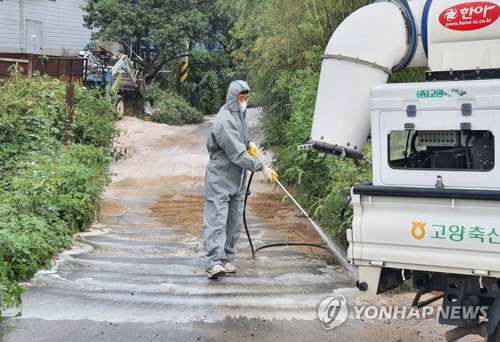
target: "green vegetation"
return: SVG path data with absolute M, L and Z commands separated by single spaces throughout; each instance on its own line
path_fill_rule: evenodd
M 189 60 L 188 79 L 183 84 L 183 93 L 186 98 L 193 97 L 197 90 L 195 86 L 199 85 L 199 99 L 194 103 L 204 115 L 208 115 L 217 113 L 222 105 L 224 104 L 228 85 L 232 79 L 230 77 L 232 71 L 230 58 L 228 54 L 223 52 L 208 51 L 202 50 L 194 50 L 190 52 Z
M 19 306 L 22 290 L 17 281 L 31 278 L 40 268 L 50 268 L 52 257 L 65 247 L 70 246 L 73 234 L 88 228 L 98 212 L 100 194 L 109 181 L 108 166 L 112 158 L 112 143 L 116 135 L 113 110 L 107 102 L 98 98 L 97 94 L 77 86 L 75 90 L 75 103 L 73 133 L 74 143 L 67 147 L 63 143 L 66 118 L 65 85 L 58 80 L 42 76 L 24 77 L 14 72 L 9 79 L 0 82 L 0 188 L 0 309 Z
M 154 122 L 162 123 L 172 125 L 179 125 L 195 123 L 199 123 L 203 121 L 203 115 L 197 110 L 189 105 L 183 98 L 172 91 L 168 90 L 163 90 L 156 86 L 148 87 L 148 98 L 150 99 L 151 103 L 154 108 L 152 117 Z

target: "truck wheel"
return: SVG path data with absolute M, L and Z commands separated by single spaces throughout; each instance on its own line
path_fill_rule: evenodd
M 124 102 L 124 98 L 121 96 L 117 96 L 116 99 L 116 107 L 115 105 L 116 111 L 115 116 L 117 120 L 121 120 L 124 114 L 125 106 Z
M 143 79 L 138 82 L 137 86 L 139 94 L 143 97 L 146 95 L 146 88 L 145 81 Z
M 493 335 L 488 335 L 485 340 L 485 342 L 496 342 L 500 341 L 500 325 L 497 325 L 497 326 Z

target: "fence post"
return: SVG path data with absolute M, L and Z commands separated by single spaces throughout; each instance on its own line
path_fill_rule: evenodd
M 66 118 L 64 138 L 64 142 L 67 147 L 74 141 L 73 131 L 72 130 L 74 110 L 74 93 L 75 89 L 74 87 L 74 83 L 66 84 Z
M 33 58 L 33 54 L 31 54 L 29 55 L 28 70 L 28 76 L 32 76 L 33 72 L 33 62 L 34 64 Z

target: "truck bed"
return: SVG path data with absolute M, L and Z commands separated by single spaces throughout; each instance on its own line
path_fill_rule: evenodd
M 373 186 L 369 183 L 352 187 L 352 203 L 355 214 L 352 228 L 347 233 L 349 242 L 348 259 L 358 266 L 372 266 L 491 277 L 500 278 L 500 191 L 486 190 L 402 187 Z

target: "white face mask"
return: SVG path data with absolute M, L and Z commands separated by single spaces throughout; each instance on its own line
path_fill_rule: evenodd
M 240 110 L 243 112 L 246 110 L 248 102 L 241 102 L 240 104 L 239 102 Z

